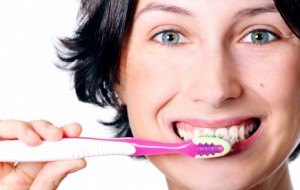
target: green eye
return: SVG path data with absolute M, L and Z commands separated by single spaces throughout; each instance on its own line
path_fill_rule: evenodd
M 187 40 L 183 35 L 176 31 L 164 31 L 162 32 L 161 32 L 154 37 L 154 40 L 160 43 L 167 45 L 176 45 L 187 42 Z
M 251 36 L 252 41 L 255 43 L 264 43 L 269 41 L 269 33 L 261 31 L 255 31 L 257 32 L 253 32 Z
M 271 32 L 270 32 L 266 30 L 260 29 L 262 30 L 255 30 L 249 33 L 243 40 L 243 42 L 245 42 L 257 44 L 263 44 L 279 39 L 279 37 Z
M 179 41 L 180 37 L 178 33 L 177 32 L 173 32 L 169 31 L 171 32 L 166 32 L 162 34 L 162 41 L 167 44 L 177 44 Z

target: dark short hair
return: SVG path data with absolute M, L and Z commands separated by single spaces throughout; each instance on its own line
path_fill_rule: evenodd
M 73 37 L 59 40 L 61 42 L 57 48 L 58 56 L 62 62 L 59 67 L 71 70 L 74 75 L 74 84 L 76 93 L 79 100 L 83 102 L 95 104 L 102 107 L 110 106 L 117 110 L 117 114 L 113 121 L 109 122 L 102 122 L 103 124 L 116 128 L 116 137 L 132 137 L 128 119 L 126 106 L 119 104 L 118 98 L 114 88 L 118 80 L 118 70 L 122 54 L 122 50 L 126 43 L 127 37 L 129 37 L 133 23 L 135 11 L 137 4 L 137 0 L 81 0 L 81 4 L 78 16 L 78 26 Z
M 300 1 L 298 0 L 274 0 L 274 2 L 278 10 L 285 21 L 286 23 L 297 37 L 300 38 Z
M 74 77 L 74 84 L 77 96 L 80 101 L 98 105 L 102 107 L 110 106 L 117 110 L 117 114 L 113 121 L 109 122 L 101 122 L 106 125 L 114 127 L 116 131 L 116 137 L 132 137 L 132 133 L 129 124 L 126 106 L 120 104 L 115 90 L 115 86 L 119 81 L 118 76 L 122 53 L 123 48 L 125 47 L 132 28 L 135 12 L 138 0 L 81 0 L 80 8 L 78 16 L 78 26 L 73 37 L 69 38 L 61 39 L 57 49 L 58 56 L 62 62 L 59 67 L 73 71 Z M 283 18 L 294 33 L 300 38 L 300 6 L 298 0 L 274 0 L 276 6 Z M 295 151 L 291 154 L 290 159 L 295 159 L 299 153 L 300 143 Z

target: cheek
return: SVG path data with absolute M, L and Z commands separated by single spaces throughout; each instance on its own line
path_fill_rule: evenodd
M 300 102 L 300 57 L 297 52 L 298 48 L 292 47 L 294 48 L 286 47 L 284 52 L 281 47 L 280 51 L 265 53 L 263 55 L 259 55 L 251 53 L 244 58 L 244 63 L 247 63 L 247 66 L 243 65 L 240 69 L 241 77 L 246 87 L 251 90 L 257 95 L 263 98 L 267 104 L 273 107 L 282 108 L 284 107 L 289 108 L 292 106 L 299 108 Z
M 186 64 L 187 60 L 188 55 L 187 51 L 183 51 L 175 50 L 171 48 L 166 50 L 166 47 L 161 49 L 154 46 L 146 47 L 135 46 L 134 48 L 130 49 L 130 53 L 127 60 L 127 65 L 125 77 L 126 86 L 128 95 L 127 97 L 134 101 L 139 100 L 143 104 L 150 106 L 158 107 L 165 103 L 170 99 L 176 95 L 184 83 L 183 80 L 186 79 L 184 73 L 190 68 L 187 68 L 188 64 Z M 144 51 L 140 51 L 141 48 Z
M 176 89 L 176 81 L 174 78 L 175 74 L 171 68 L 159 68 L 154 66 L 161 63 L 157 63 L 155 64 L 149 64 L 145 65 L 137 63 L 136 65 L 141 65 L 139 66 L 133 66 L 136 68 L 131 68 L 127 74 L 126 83 L 126 88 L 128 100 L 128 104 L 134 104 L 138 102 L 143 106 L 147 105 L 148 106 L 158 106 L 171 97 L 175 93 Z
M 177 91 L 177 82 L 176 77 L 178 74 L 174 67 L 170 67 L 170 61 L 168 62 L 161 58 L 152 59 L 152 57 L 141 56 L 139 59 L 132 60 L 127 64 L 126 73 L 124 80 L 126 101 L 130 123 L 134 136 L 148 138 L 148 139 L 159 138 L 159 135 L 157 129 L 159 129 L 158 116 L 162 108 L 168 101 L 174 97 Z
M 300 100 L 300 75 L 299 68 L 300 64 L 294 60 L 285 60 L 286 62 L 279 63 L 277 68 L 273 68 L 270 73 L 266 73 L 267 77 L 267 81 L 262 83 L 261 89 L 265 91 L 269 99 L 273 101 L 274 106 L 286 108 L 291 108 L 299 110 Z
M 299 138 L 300 132 L 300 61 L 300 56 L 295 56 L 285 53 L 284 56 L 273 57 L 272 61 L 266 62 L 258 68 L 253 69 L 251 88 L 263 102 L 266 108 L 268 108 L 270 117 L 268 123 L 270 127 L 268 133 L 271 139 L 276 136 L 279 143 L 277 147 L 281 147 L 278 139 L 282 139 L 282 142 L 286 141 L 291 141 L 289 145 L 293 146 L 295 139 Z

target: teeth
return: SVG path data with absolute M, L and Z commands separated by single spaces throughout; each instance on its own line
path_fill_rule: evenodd
M 190 140 L 197 137 L 201 136 L 208 137 L 219 137 L 225 140 L 226 140 L 232 144 L 236 143 L 236 142 L 244 140 L 248 138 L 257 128 L 256 124 L 254 123 L 249 123 L 249 122 L 237 126 L 237 125 L 226 128 L 218 128 L 214 129 L 210 128 L 204 128 L 189 126 L 188 124 L 180 123 L 177 125 L 177 129 L 179 136 L 185 140 Z
M 245 126 L 241 126 L 239 130 L 239 139 L 241 140 L 245 140 Z
M 249 133 L 252 133 L 254 129 L 254 126 L 251 124 L 249 128 Z
M 185 134 L 187 134 L 186 138 L 188 139 L 192 139 L 193 137 L 193 133 L 190 131 L 189 131 Z
M 239 135 L 239 130 L 237 126 L 233 126 L 229 128 L 229 134 L 232 138 L 237 139 L 238 139 Z
M 214 130 L 210 129 L 207 129 L 207 128 L 203 130 L 202 136 L 209 137 L 213 137 L 214 135 Z
M 222 138 L 228 136 L 228 130 L 225 128 L 220 128 L 216 130 L 215 135 L 217 137 L 221 137 Z
M 201 131 L 196 128 L 194 131 L 193 138 L 195 138 L 201 136 Z
M 247 138 L 251 135 L 249 135 L 250 131 L 250 128 L 248 127 L 246 128 L 245 129 L 245 138 Z

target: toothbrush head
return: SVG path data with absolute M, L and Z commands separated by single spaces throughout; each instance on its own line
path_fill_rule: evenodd
M 195 145 L 195 150 L 196 154 L 195 158 L 202 158 L 200 159 L 207 158 L 215 158 L 224 156 L 230 152 L 231 148 L 231 144 L 227 141 L 223 139 L 214 137 L 199 137 L 192 139 L 192 140 Z

